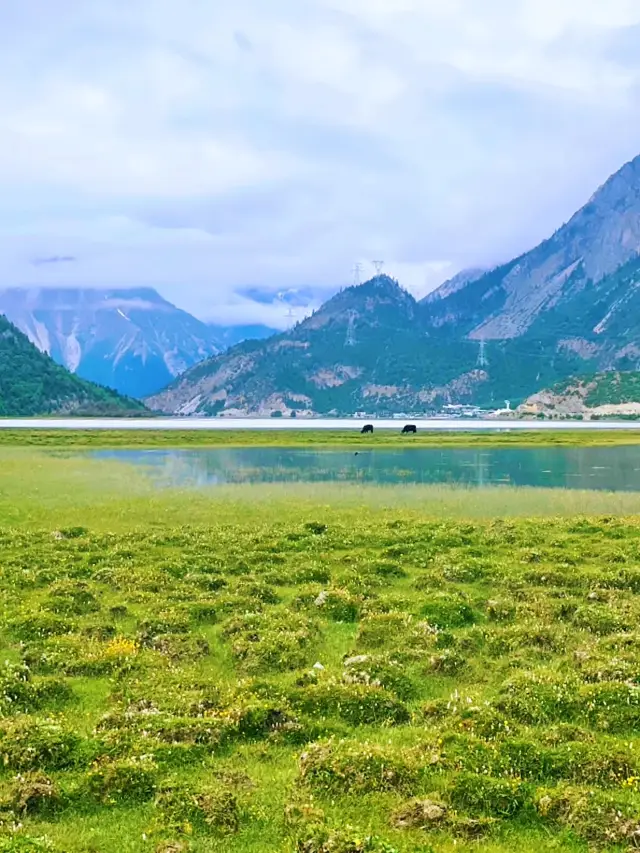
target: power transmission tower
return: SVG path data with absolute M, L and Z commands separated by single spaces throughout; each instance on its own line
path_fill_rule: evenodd
M 488 367 L 488 360 L 486 354 L 486 343 L 484 339 L 481 339 L 479 343 L 479 353 L 477 363 L 478 367 L 483 368 Z
M 361 273 L 364 266 L 360 263 L 355 263 L 353 269 L 354 281 L 354 285 L 358 286 L 361 282 Z
M 291 321 L 295 319 L 295 313 L 290 305 L 285 316 Z
M 345 340 L 345 346 L 349 347 L 353 347 L 356 343 L 355 332 L 355 318 L 356 316 L 354 311 L 349 311 L 347 316 L 348 322 Z
M 379 276 L 384 265 L 384 261 L 382 260 L 373 260 L 372 263 L 376 271 L 376 275 Z

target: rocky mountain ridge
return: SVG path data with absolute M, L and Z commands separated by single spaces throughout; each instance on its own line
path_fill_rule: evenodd
M 488 272 L 468 271 L 418 303 L 389 276 L 379 276 L 360 286 L 345 289 L 294 329 L 259 344 L 241 345 L 190 370 L 164 392 L 149 399 L 150 405 L 163 411 L 206 414 L 291 413 L 426 412 L 448 402 L 471 402 L 498 408 L 508 399 L 515 404 L 568 376 L 612 369 L 631 370 L 640 362 L 640 156 L 606 181 L 581 210 L 538 247 Z
M 550 237 L 532 250 L 456 290 L 442 299 L 432 303 L 431 324 L 436 327 L 457 324 L 471 339 L 500 340 L 521 337 L 538 321 L 555 311 L 556 307 L 569 296 L 583 289 L 593 287 L 627 263 L 637 258 L 640 248 L 640 156 L 625 165 L 605 182 L 579 211 Z
M 0 292 L 0 312 L 19 328 L 43 352 L 47 353 L 57 362 L 83 378 L 113 388 L 126 395 L 140 398 L 160 389 L 193 364 L 222 351 L 223 347 L 208 326 L 164 299 L 153 288 L 111 289 L 56 288 L 14 288 Z

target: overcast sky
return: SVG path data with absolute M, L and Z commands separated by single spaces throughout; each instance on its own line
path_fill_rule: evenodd
M 352 281 L 353 262 L 385 259 L 387 271 L 420 296 L 462 267 L 498 263 L 535 244 L 567 219 L 610 174 L 640 152 L 640 1 L 631 0 L 237 0 L 7 0 L 0 8 L 0 285 L 47 284 L 156 287 L 163 295 L 205 319 L 279 322 L 282 312 L 238 295 L 248 288 L 313 288 L 319 298 Z

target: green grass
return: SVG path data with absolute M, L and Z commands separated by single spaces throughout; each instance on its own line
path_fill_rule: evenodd
M 126 853 L 191 851 L 337 853 L 477 850 L 487 853 L 622 850 L 633 847 L 640 809 L 640 495 L 505 489 L 310 487 L 233 487 L 197 491 L 155 490 L 145 476 L 125 465 L 31 448 L 6 447 L 0 451 L 0 681 L 0 850 Z
M 509 430 L 508 422 L 504 424 L 504 432 L 420 432 L 416 435 L 400 435 L 402 421 L 396 430 L 379 430 L 373 435 L 361 435 L 358 431 L 310 430 L 153 430 L 80 430 L 14 429 L 0 429 L 0 446 L 12 447 L 133 448 L 246 447 L 306 447 L 334 449 L 341 447 L 389 448 L 426 447 L 464 447 L 487 446 L 494 447 L 527 446 L 614 446 L 635 445 L 640 443 L 640 429 L 618 431 L 588 430 Z

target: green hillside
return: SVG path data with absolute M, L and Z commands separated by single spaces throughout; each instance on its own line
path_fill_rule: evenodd
M 121 396 L 116 392 L 81 379 L 72 374 L 41 352 L 15 327 L 4 316 L 0 315 L 0 416 L 29 416 L 53 414 L 122 415 L 144 412 L 144 406 L 137 401 Z

